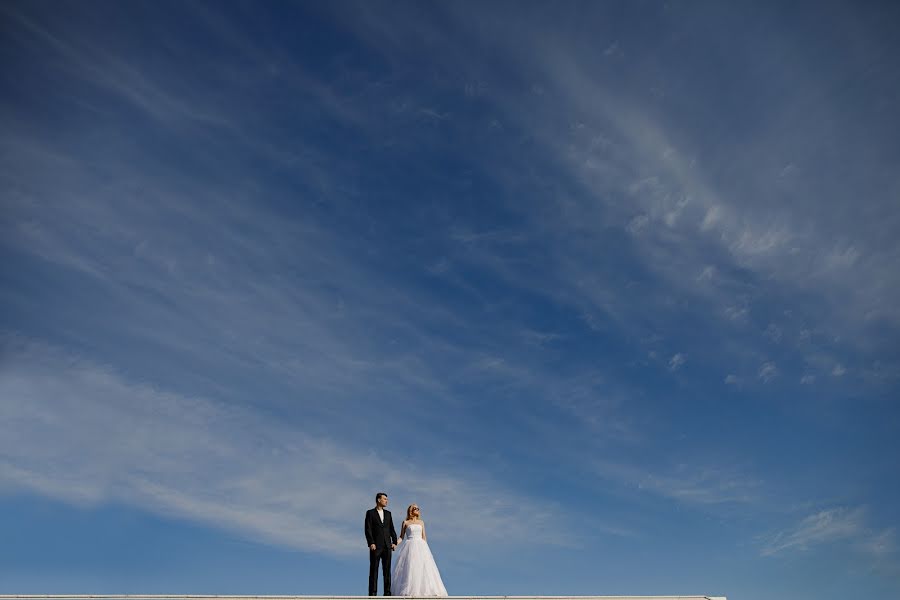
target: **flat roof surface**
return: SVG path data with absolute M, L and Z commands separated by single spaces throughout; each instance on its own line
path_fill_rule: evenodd
M 0 600 L 138 600 L 146 599 L 155 600 L 177 600 L 181 599 L 200 600 L 208 599 L 235 600 L 359 600 L 371 598 L 367 596 L 288 595 L 220 595 L 136 594 L 102 595 L 78 594 L 80 595 L 0 595 Z M 723 596 L 693 595 L 615 596 L 507 596 L 467 595 L 465 596 L 449 596 L 447 600 L 539 600 L 543 599 L 554 600 L 728 600 Z

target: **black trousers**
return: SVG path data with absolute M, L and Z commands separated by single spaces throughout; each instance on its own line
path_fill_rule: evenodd
M 369 573 L 369 596 L 377 596 L 378 562 L 381 561 L 383 574 L 384 588 L 384 596 L 391 596 L 391 565 L 392 551 L 389 545 L 387 548 L 379 548 L 374 551 L 369 551 L 370 562 Z

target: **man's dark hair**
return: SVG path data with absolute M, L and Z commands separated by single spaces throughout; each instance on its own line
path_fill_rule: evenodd
M 378 492 L 375 497 L 376 501 L 376 502 L 383 496 L 387 496 L 387 494 L 383 492 Z

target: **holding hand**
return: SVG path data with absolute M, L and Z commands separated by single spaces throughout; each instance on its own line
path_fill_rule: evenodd
M 371 544 L 369 547 L 370 551 L 374 551 L 376 550 L 376 546 L 375 544 Z

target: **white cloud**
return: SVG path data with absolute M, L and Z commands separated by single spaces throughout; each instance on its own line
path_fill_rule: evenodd
M 646 227 L 649 222 L 649 218 L 646 215 L 642 214 L 636 216 L 631 219 L 626 227 L 627 231 L 633 234 L 637 234 Z
M 863 531 L 863 509 L 848 510 L 843 507 L 821 511 L 806 517 L 795 526 L 772 535 L 761 550 L 762 555 L 774 555 L 790 550 L 806 550 L 815 545 L 853 538 L 860 535 Z
M 710 265 L 705 265 L 699 274 L 696 279 L 700 282 L 707 281 L 712 281 L 716 275 L 716 271 L 715 267 Z
M 713 205 L 708 208 L 701 223 L 701 230 L 706 231 L 714 228 L 722 218 L 723 207 L 719 205 Z
M 584 313 L 596 299 L 582 282 L 597 274 L 596 254 L 569 257 L 568 234 L 587 232 L 598 238 L 613 223 L 633 234 L 627 248 L 664 289 L 692 310 L 722 314 L 738 324 L 749 316 L 749 305 L 762 314 L 768 297 L 797 303 L 797 319 L 821 320 L 823 329 L 858 333 L 868 320 L 881 317 L 900 323 L 900 287 L 892 273 L 900 250 L 887 228 L 895 209 L 884 194 L 864 197 L 867 214 L 853 208 L 851 219 L 836 217 L 853 207 L 841 193 L 795 195 L 792 202 L 776 201 L 787 187 L 815 174 L 817 159 L 808 153 L 807 135 L 815 134 L 814 127 L 803 134 L 774 125 L 785 117 L 775 105 L 763 137 L 740 149 L 735 172 L 723 177 L 720 161 L 699 159 L 722 151 L 706 135 L 686 133 L 665 113 L 647 106 L 640 93 L 657 85 L 650 73 L 634 73 L 640 88 L 610 86 L 590 55 L 574 55 L 558 44 L 522 44 L 522 39 L 546 39 L 546 34 L 521 21 L 509 29 L 506 18 L 472 27 L 470 12 L 450 9 L 448 17 L 458 33 L 488 37 L 496 44 L 505 67 L 539 82 L 541 96 L 516 94 L 493 88 L 489 98 L 511 130 L 528 131 L 538 151 L 564 167 L 562 173 L 547 172 L 539 177 L 549 190 L 560 179 L 580 185 L 580 193 L 572 194 L 558 213 L 547 211 L 543 196 L 520 196 L 515 208 L 540 223 L 539 230 L 559 230 L 561 242 L 551 249 L 554 259 L 564 255 L 571 267 L 560 271 L 560 289 Z M 734 278 L 732 287 L 697 286 L 689 274 L 702 273 L 713 256 L 717 262 L 716 280 Z M 453 48 L 455 60 L 478 62 L 476 54 Z M 785 148 L 785 140 L 798 144 L 790 154 L 772 155 L 771 148 Z M 877 230 L 883 246 L 867 243 L 869 230 Z M 644 315 L 654 312 L 647 295 L 641 306 Z M 799 307 L 817 305 L 822 298 L 824 313 Z M 850 305 L 857 309 L 834 311 L 832 307 Z M 865 343 L 865 336 L 855 335 L 851 343 Z M 426 28 L 433 32 L 434 24 L 424 19 Z M 631 298 L 615 298 L 625 305 Z M 379 23 L 387 31 L 390 21 Z M 824 113 L 836 107 L 822 106 Z
M 664 116 L 656 120 L 641 110 L 641 101 L 626 91 L 611 93 L 588 60 L 575 59 L 561 50 L 532 57 L 551 83 L 547 93 L 557 95 L 552 111 L 563 110 L 612 139 L 615 152 L 595 149 L 570 132 L 548 126 L 537 137 L 545 143 L 547 152 L 561 155 L 570 170 L 569 179 L 584 184 L 587 198 L 579 224 L 589 223 L 597 199 L 610 198 L 605 207 L 612 214 L 625 213 L 626 230 L 635 234 L 635 250 L 652 272 L 691 299 L 700 296 L 733 319 L 746 315 L 745 308 L 736 308 L 727 290 L 701 295 L 683 274 L 701 271 L 713 251 L 723 264 L 748 275 L 747 279 L 800 302 L 815 296 L 841 301 L 831 306 L 852 302 L 856 309 L 825 316 L 827 329 L 853 331 L 856 335 L 874 313 L 894 322 L 900 321 L 896 298 L 900 296 L 900 287 L 889 266 L 900 250 L 894 241 L 880 248 L 865 242 L 866 231 L 854 219 L 838 224 L 842 241 L 835 245 L 830 212 L 792 204 L 763 206 L 748 188 L 734 187 L 718 178 L 713 165 L 689 159 L 693 147 L 681 135 L 675 144 Z M 760 181 L 753 171 L 762 171 L 748 162 L 746 181 L 754 181 L 753 189 L 765 189 L 773 183 Z M 889 218 L 893 210 L 884 198 L 871 200 L 873 211 Z M 534 115 L 529 111 L 518 120 L 533 129 Z M 610 189 L 623 191 L 627 200 L 619 205 Z M 844 198 L 829 198 L 835 207 L 845 205 Z M 759 146 L 753 154 L 759 159 L 768 149 Z M 886 222 L 870 224 L 883 233 Z M 666 224 L 668 228 L 648 227 L 650 222 Z M 603 177 L 597 176 L 598 164 L 602 165 Z M 777 140 L 777 127 L 768 134 Z M 702 136 L 692 142 L 703 143 Z M 884 234 L 878 239 L 893 239 Z
M 724 382 L 725 384 L 734 385 L 736 385 L 740 383 L 740 378 L 733 374 L 729 374 L 725 377 Z
M 17 22 L 21 29 L 40 41 L 60 58 L 60 65 L 71 74 L 116 95 L 165 125 L 192 121 L 219 126 L 228 126 L 227 120 L 216 114 L 210 105 L 199 107 L 193 103 L 183 101 L 178 93 L 173 93 L 149 78 L 146 72 L 128 63 L 115 53 L 109 53 L 93 46 L 86 40 L 71 41 L 48 30 L 25 15 L 12 10 L 7 15 Z
M 677 353 L 673 355 L 669 361 L 669 368 L 671 371 L 675 371 L 685 364 L 686 360 L 686 356 L 682 353 Z
M 823 261 L 827 270 L 840 270 L 852 268 L 859 260 L 861 256 L 860 251 L 852 245 L 849 245 L 844 247 L 838 246 L 832 248 L 824 256 Z
M 622 56 L 622 52 L 619 47 L 619 43 L 617 39 L 609 45 L 603 52 L 603 56 L 608 57 L 614 55 Z
M 543 347 L 561 339 L 561 335 L 557 333 L 540 331 L 530 329 L 526 329 L 521 332 L 522 339 L 528 344 Z
M 875 561 L 876 565 L 883 561 L 891 559 L 896 551 L 894 529 L 876 529 L 869 526 L 867 511 L 861 507 L 854 508 L 838 507 L 819 511 L 804 518 L 794 526 L 764 537 L 760 553 L 764 556 L 772 556 L 809 551 L 819 546 L 838 543 L 844 544 L 854 551 Z
M 629 221 L 627 216 L 614 221 L 620 224 L 628 223 L 627 230 L 636 235 L 628 241 L 636 245 L 639 257 L 650 270 L 672 278 L 663 282 L 666 289 L 681 293 L 692 285 L 692 277 L 711 259 L 705 251 L 709 242 L 713 250 L 727 250 L 734 261 L 733 265 L 722 264 L 722 275 L 727 276 L 727 266 L 736 266 L 746 270 L 754 279 L 773 284 L 788 295 L 798 289 L 803 292 L 840 289 L 849 284 L 847 279 L 811 281 L 804 277 L 795 277 L 790 264 L 817 264 L 821 245 L 815 236 L 817 214 L 810 214 L 811 239 L 801 239 L 802 244 L 808 242 L 808 253 L 800 256 L 792 263 L 794 245 L 804 232 L 797 233 L 785 214 L 772 214 L 770 223 L 764 206 L 756 214 L 754 207 L 744 210 L 740 205 L 740 200 L 730 196 L 728 189 L 720 190 L 709 189 L 705 182 L 702 163 L 696 167 L 693 161 L 683 160 L 685 151 L 670 151 L 672 146 L 663 124 L 652 122 L 639 114 L 640 108 L 636 103 L 633 111 L 622 111 L 622 128 L 605 138 L 610 140 L 601 150 L 613 158 L 593 157 L 592 165 L 616 162 L 616 152 L 638 171 L 662 173 L 655 180 L 656 185 L 634 191 L 634 198 L 628 198 L 623 207 L 604 207 L 615 215 L 642 213 Z M 254 281 L 254 289 L 245 289 L 239 286 L 240 276 L 226 280 L 220 290 L 200 285 L 201 298 L 215 310 L 228 306 L 228 302 L 222 301 L 222 295 L 227 294 L 238 304 L 254 302 L 259 314 L 270 314 L 273 307 L 278 318 L 257 320 L 245 326 L 236 326 L 235 337 L 255 346 L 246 354 L 254 354 L 260 343 L 266 350 L 273 347 L 272 340 L 316 340 L 315 349 L 325 344 L 327 352 L 284 358 L 297 348 L 295 344 L 282 344 L 289 352 L 262 352 L 268 366 L 285 376 L 315 381 L 317 387 L 356 385 L 368 375 L 377 375 L 379 370 L 365 359 L 372 354 L 354 352 L 358 338 L 340 334 L 359 325 L 362 321 L 331 323 L 326 327 L 318 327 L 323 320 L 354 306 L 353 299 L 336 299 L 329 305 L 325 296 L 296 298 L 294 290 L 272 287 L 267 281 L 258 287 L 260 280 L 255 273 L 247 281 Z M 551 76 L 540 88 L 555 112 L 569 113 L 567 102 L 582 99 L 581 111 L 575 110 L 576 120 L 583 123 L 602 121 L 604 116 L 617 122 L 619 114 L 616 103 L 607 103 L 603 93 L 594 93 L 594 88 L 603 88 L 600 82 L 581 87 L 577 78 L 567 79 L 566 69 L 556 69 L 556 59 L 550 59 L 547 71 Z M 700 502 L 723 496 L 722 487 L 711 483 L 716 479 L 675 475 L 644 478 L 643 488 L 668 496 Z M 597 275 L 596 253 L 586 252 L 575 256 L 576 268 L 563 270 L 563 278 L 571 284 L 566 291 L 577 299 L 573 302 L 591 316 L 606 297 L 584 284 L 584 275 Z M 846 265 L 861 265 L 865 280 L 876 281 L 880 279 L 869 275 L 890 271 L 866 261 L 872 256 L 867 249 L 842 243 L 831 257 L 825 260 L 827 273 L 844 272 Z M 70 261 L 86 272 L 93 271 L 98 278 L 108 274 L 103 264 L 84 260 L 84 254 L 66 254 L 72 247 L 54 246 L 60 240 L 37 233 L 33 237 L 39 243 L 30 244 L 31 237 L 25 235 L 21 247 L 39 248 L 59 260 Z M 709 313 L 722 314 L 736 323 L 726 325 L 738 328 L 749 314 L 749 300 L 742 304 L 741 297 L 756 299 L 760 296 L 739 294 L 705 297 L 713 308 Z M 367 294 L 372 290 L 379 290 L 379 294 L 390 286 L 369 286 L 360 270 L 346 269 L 346 263 L 334 260 L 325 251 L 326 259 L 329 269 L 337 265 L 342 275 L 325 281 L 354 281 Z M 160 112 L 160 107 L 167 110 L 162 116 L 178 115 L 180 107 L 169 104 L 141 82 L 133 82 L 132 90 L 119 89 L 125 96 L 136 102 L 135 92 L 145 91 L 159 102 L 144 109 Z M 149 492 L 166 499 L 161 504 L 184 507 L 178 510 L 197 512 L 198 500 L 192 495 L 184 499 L 171 490 L 160 490 L 150 487 Z M 592 237 L 606 224 L 587 218 L 591 214 L 574 211 L 572 219 L 578 225 L 563 224 L 564 233 L 580 232 L 584 227 Z M 9 466 L 9 476 L 53 490 L 57 479 L 39 478 L 40 472 Z M 95 498 L 95 480 L 89 477 L 86 482 L 65 481 L 66 490 L 60 492 L 74 498 Z M 428 381 L 427 374 L 416 379 L 416 368 L 401 368 L 385 377 L 404 384 L 413 381 Z M 360 453 L 352 449 L 341 454 L 339 473 L 355 469 L 351 466 Z M 145 397 L 148 391 L 119 377 L 114 377 L 125 391 Z M 760 379 L 767 382 L 778 373 L 774 363 L 765 363 L 759 370 Z M 178 270 L 171 268 L 174 264 L 162 253 L 158 256 L 150 256 L 147 261 L 156 261 L 170 274 Z M 320 256 L 322 244 L 312 243 L 295 253 L 298 261 L 307 254 L 301 250 L 309 249 L 308 256 Z M 617 193 L 604 194 L 605 190 L 600 188 L 588 195 L 591 203 L 607 198 L 617 198 Z M 547 244 L 550 254 L 578 253 L 564 244 Z M 551 152 L 568 147 L 569 139 L 558 139 L 546 148 Z M 627 303 L 631 298 L 619 295 L 603 305 L 601 311 L 615 303 Z M 229 321 L 218 314 L 202 322 L 212 326 Z M 213 222 L 202 229 L 208 231 L 227 232 L 229 228 Z M 186 277 L 178 282 L 194 293 L 196 280 Z M 588 321 L 599 329 L 607 324 L 604 314 Z M 691 310 L 706 311 L 708 306 L 706 302 L 689 304 Z M 504 363 L 505 357 L 494 357 L 493 367 L 509 366 L 512 361 Z M 366 305 L 367 316 L 375 313 L 372 322 L 378 322 L 383 313 L 368 310 L 372 306 Z M 643 302 L 635 311 L 647 315 L 653 314 Z M 236 319 L 244 317 L 246 313 L 228 311 L 223 314 Z M 534 128 L 540 128 L 543 115 L 533 114 Z M 661 149 L 665 149 L 665 164 L 661 166 L 653 157 L 662 154 Z M 702 364 L 703 360 L 690 348 L 693 364 Z M 578 65 L 574 70 L 584 74 L 591 74 L 586 65 Z M 405 302 L 400 305 L 399 311 L 410 309 L 416 302 Z M 632 173 L 626 169 L 615 174 L 622 180 Z M 673 356 L 668 365 L 674 370 L 681 366 Z M 650 226 L 665 222 L 671 227 L 668 231 L 656 232 L 666 228 Z M 155 182 L 145 181 L 139 185 L 155 190 Z M 489 240 L 468 239 L 470 247 Z M 758 166 L 747 160 L 748 175 Z M 592 140 L 598 138 L 599 132 L 585 131 Z M 573 160 L 571 164 L 588 165 L 588 160 Z M 891 293 L 870 295 L 879 298 L 891 298 Z M 725 383 L 735 383 L 738 377 L 729 375 Z M 498 45 L 511 38 L 497 35 Z M 179 336 L 169 336 L 165 341 L 174 344 Z M 244 432 L 236 431 L 237 439 L 245 441 Z M 211 266 L 222 265 L 228 258 L 214 261 Z M 503 122 L 516 123 L 515 119 L 504 116 Z M 548 211 L 536 213 L 541 217 L 554 214 Z M 346 377 L 348 371 L 364 377 Z M 243 220 L 250 224 L 258 222 L 257 218 Z M 522 205 L 528 207 L 528 198 L 521 198 Z M 627 107 L 631 101 L 626 97 L 621 103 Z M 386 302 L 391 303 L 399 298 L 392 295 Z M 165 242 L 150 249 L 166 248 Z M 686 285 L 679 287 L 677 279 L 682 279 Z M 559 80 L 552 77 L 556 73 L 563 73 Z M 537 141 L 549 139 L 535 134 Z M 277 330 L 288 325 L 292 328 L 286 331 Z M 564 100 L 557 103 L 559 90 Z M 239 519 L 226 515 L 222 520 Z M 685 200 L 689 195 L 692 199 L 690 206 Z M 438 359 L 431 364 L 444 365 Z M 758 304 L 753 304 L 755 318 Z M 75 376 L 65 371 L 65 378 Z M 314 273 L 317 277 L 325 271 L 321 270 Z M 613 179 L 612 188 L 620 182 Z M 571 57 L 563 56 L 562 64 Z M 860 311 L 847 310 L 849 315 Z M 578 179 L 566 176 L 566 181 Z M 362 464 L 364 470 L 372 465 Z M 848 255 L 846 248 L 854 248 Z M 505 263 L 495 269 L 506 268 Z M 351 493 L 358 489 L 349 487 Z M 590 75 L 584 80 L 590 83 Z M 540 286 L 542 282 L 530 284 Z M 695 286 L 709 288 L 717 286 Z
M 743 319 L 748 315 L 749 311 L 748 306 L 729 306 L 724 309 L 724 313 L 727 318 L 733 321 L 737 321 Z
M 859 550 L 875 558 L 884 558 L 893 557 L 897 551 L 897 542 L 895 529 L 889 528 L 866 537 L 858 542 L 857 547 Z
M 144 383 L 131 382 L 116 372 L 33 342 L 6 340 L 0 386 L 0 488 L 28 491 L 77 504 L 120 502 L 165 516 L 191 519 L 211 526 L 238 531 L 249 537 L 307 551 L 346 554 L 360 551 L 361 543 L 358 522 L 376 490 L 387 489 L 397 505 L 414 500 L 429 508 L 434 534 L 453 543 L 484 537 L 486 527 L 492 540 L 515 540 L 522 519 L 541 530 L 550 526 L 548 514 L 529 499 L 504 490 L 475 469 L 461 475 L 419 467 L 405 455 L 384 455 L 380 449 L 356 446 L 339 431 L 312 434 L 266 414 L 214 400 L 170 393 Z M 477 514 L 479 519 L 462 518 Z
M 796 166 L 791 163 L 788 163 L 783 167 L 779 173 L 779 178 L 783 178 L 789 176 L 797 170 Z
M 844 375 L 846 373 L 846 369 L 840 364 L 836 364 L 838 365 L 835 365 L 831 372 L 832 376 L 836 377 L 840 377 Z
M 766 362 L 761 365 L 759 369 L 758 376 L 764 383 L 768 383 L 778 375 L 778 370 L 776 366 L 773 362 Z
M 760 496 L 761 482 L 741 474 L 732 468 L 706 466 L 698 467 L 685 464 L 679 464 L 667 469 L 655 469 L 643 468 L 623 462 L 600 460 L 595 463 L 596 471 L 600 476 L 628 487 L 681 502 L 689 505 L 706 506 L 732 504 L 751 504 L 758 501 Z

